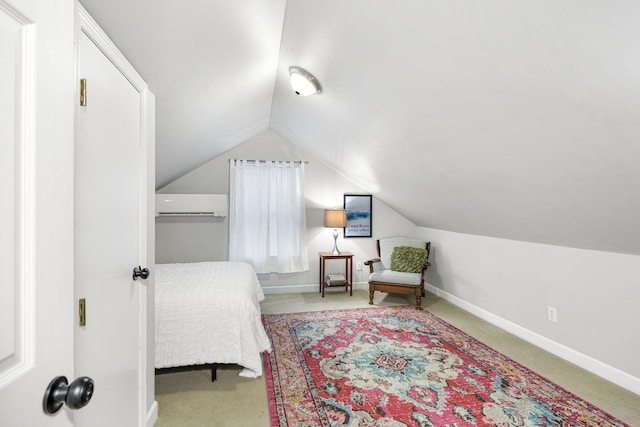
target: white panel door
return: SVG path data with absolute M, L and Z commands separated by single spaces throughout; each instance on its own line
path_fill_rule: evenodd
M 71 413 L 66 407 L 54 415 L 44 414 L 43 395 L 48 384 L 56 376 L 73 377 L 73 322 L 74 316 L 73 293 L 73 111 L 74 31 L 74 2 L 69 0 L 49 1 L 17 0 L 0 0 L 0 425 L 4 427 L 61 427 L 73 425 Z
M 134 426 L 139 425 L 141 418 L 144 361 L 140 346 L 144 346 L 141 313 L 141 291 L 145 281 L 132 279 L 132 270 L 141 263 L 142 227 L 141 207 L 144 178 L 141 163 L 141 94 L 93 41 L 80 31 L 78 43 L 78 78 L 87 80 L 86 105 L 78 108 L 78 133 L 76 153 L 75 247 L 76 257 L 75 277 L 77 297 L 86 299 L 86 325 L 79 327 L 76 333 L 76 376 L 91 376 L 95 382 L 95 392 L 90 405 L 75 413 L 76 425 L 89 427 Z

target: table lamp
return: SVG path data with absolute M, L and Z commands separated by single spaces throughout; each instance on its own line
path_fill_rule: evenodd
M 332 255 L 338 255 L 341 253 L 338 248 L 337 245 L 338 228 L 342 228 L 346 227 L 346 210 L 342 209 L 336 209 L 332 210 L 325 210 L 324 215 L 324 226 L 330 228 L 334 228 L 333 236 L 334 238 L 334 246 L 332 251 Z

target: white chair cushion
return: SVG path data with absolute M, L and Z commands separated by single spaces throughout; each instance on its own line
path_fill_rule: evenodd
M 422 278 L 420 273 L 413 273 L 399 272 L 388 270 L 382 270 L 378 271 L 375 271 L 369 275 L 369 281 L 385 282 L 390 283 L 396 283 L 406 285 L 420 286 Z

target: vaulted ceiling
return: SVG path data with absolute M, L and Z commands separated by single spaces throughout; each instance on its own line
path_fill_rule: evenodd
M 251 137 L 270 128 L 301 149 L 322 160 L 420 226 L 451 231 L 596 250 L 640 254 L 640 4 L 635 0 L 438 0 L 193 0 L 187 3 L 168 0 L 80 0 L 143 77 L 157 97 L 157 188 L 162 186 Z M 318 77 L 324 92 L 310 97 L 295 96 L 288 83 L 288 67 L 302 66 Z

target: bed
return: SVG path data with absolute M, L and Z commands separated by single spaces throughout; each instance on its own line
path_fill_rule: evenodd
M 182 367 L 197 365 L 236 364 L 243 367 L 239 375 L 246 377 L 257 377 L 262 375 L 262 352 L 271 350 L 271 344 L 262 324 L 259 303 L 265 298 L 254 269 L 250 264 L 239 262 L 201 262 L 195 263 L 157 264 L 155 270 L 155 369 Z

